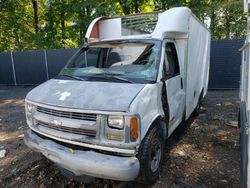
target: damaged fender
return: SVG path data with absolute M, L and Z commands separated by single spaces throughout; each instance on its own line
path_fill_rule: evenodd
M 157 82 L 159 83 L 152 84 L 148 84 L 144 87 L 131 104 L 130 106 L 130 110 L 128 110 L 132 113 L 136 113 L 140 114 L 141 120 L 141 138 L 144 138 L 153 122 L 158 118 L 160 117 L 164 118 L 165 117 L 164 112 L 162 106 L 162 102 L 161 98 L 163 83 L 161 82 Z

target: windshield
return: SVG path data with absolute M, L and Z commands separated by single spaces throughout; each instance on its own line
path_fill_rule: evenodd
M 115 78 L 116 80 L 140 83 L 148 83 L 156 81 L 158 71 L 160 55 L 160 41 L 146 41 L 140 42 L 126 41 L 120 41 L 118 42 L 112 42 L 98 43 L 87 46 L 80 49 L 69 61 L 65 68 L 60 72 L 59 76 L 66 76 L 77 77 L 78 79 L 83 78 L 86 80 L 96 79 L 103 80 L 107 80 L 107 78 Z

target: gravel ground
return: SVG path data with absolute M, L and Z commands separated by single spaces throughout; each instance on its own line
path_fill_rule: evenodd
M 186 187 L 188 183 L 192 187 L 240 187 L 240 171 L 239 166 L 240 160 L 239 137 L 239 131 L 236 127 L 239 102 L 238 99 L 238 91 L 209 91 L 207 96 L 203 103 L 202 112 L 198 117 L 189 119 L 188 121 L 182 124 L 166 142 L 166 151 L 164 157 L 164 161 L 161 168 L 161 176 L 158 182 L 150 187 L 169 187 L 173 188 Z M 0 159 L 0 187 L 100 187 L 146 187 L 135 182 L 121 182 L 108 180 L 96 179 L 92 184 L 86 184 L 70 180 L 61 175 L 56 166 L 41 155 L 32 151 L 24 145 L 23 138 L 23 134 L 27 127 L 25 122 L 24 105 L 24 97 L 31 88 L 27 87 L 0 87 L 0 150 L 6 149 L 6 155 Z

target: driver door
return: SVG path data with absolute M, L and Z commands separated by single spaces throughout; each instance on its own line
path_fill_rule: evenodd
M 181 71 L 177 52 L 176 47 L 174 42 L 166 42 L 164 48 L 165 49 L 164 54 L 164 67 L 165 81 L 167 93 L 167 99 L 169 107 L 169 125 L 168 129 L 169 135 L 170 136 L 175 129 L 180 123 L 183 119 L 184 115 L 185 103 L 185 94 L 183 84 L 184 80 L 183 79 L 183 74 Z

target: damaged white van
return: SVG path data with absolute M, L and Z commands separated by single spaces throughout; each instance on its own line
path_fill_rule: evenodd
M 187 120 L 193 112 L 197 112 L 201 100 L 206 94 L 208 85 L 210 50 L 210 33 L 202 23 L 192 14 L 191 10 L 185 7 L 171 9 L 161 13 L 144 14 L 111 18 L 103 17 L 95 19 L 90 25 L 86 34 L 88 44 L 84 45 L 70 60 L 57 77 L 48 81 L 33 89 L 26 97 L 26 115 L 29 128 L 25 136 L 25 143 L 31 148 L 41 153 L 56 164 L 62 171 L 77 177 L 96 177 L 116 180 L 127 181 L 138 179 L 145 183 L 153 183 L 157 181 L 163 156 L 165 141 L 182 121 Z

